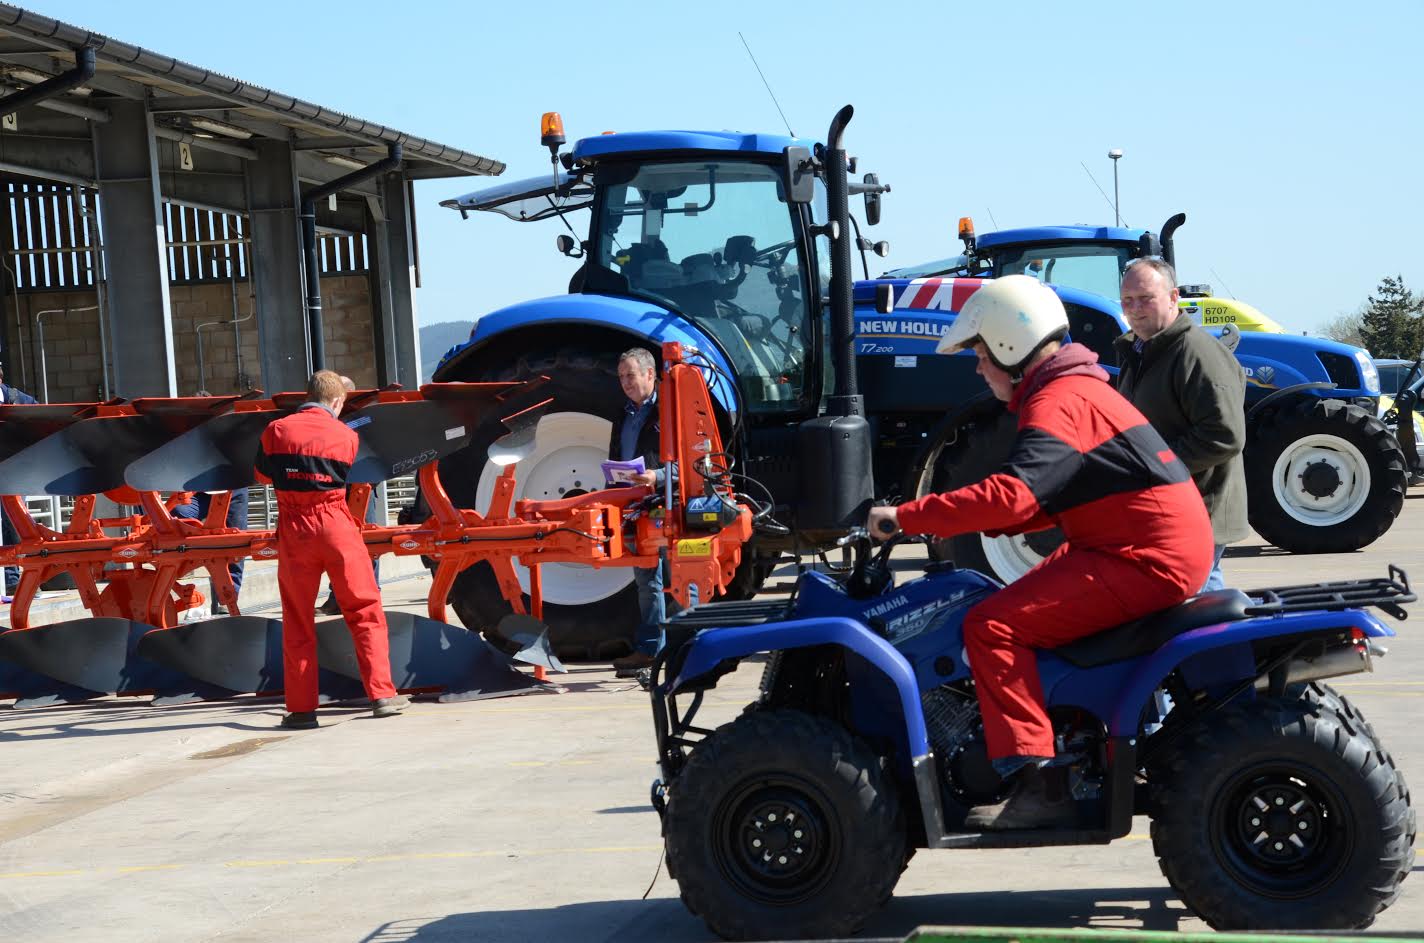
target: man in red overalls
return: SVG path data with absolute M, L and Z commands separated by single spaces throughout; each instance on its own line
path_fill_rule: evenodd
M 392 716 L 408 705 L 408 699 L 397 695 L 391 679 L 387 628 L 379 591 L 359 529 L 346 504 L 346 478 L 358 452 L 358 435 L 337 419 L 347 396 L 340 376 L 333 371 L 323 370 L 314 373 L 307 388 L 308 400 L 292 414 L 270 424 L 263 434 L 256 469 L 271 481 L 278 498 L 278 578 L 282 604 L 286 715 L 280 725 L 291 730 L 317 727 L 318 677 L 314 612 L 321 574 L 327 573 L 353 639 L 363 682 L 376 717 Z
M 986 479 L 944 494 L 934 494 L 891 508 L 873 508 L 867 525 L 873 535 L 882 521 L 909 532 L 948 537 L 964 533 L 1016 534 L 1058 526 L 1066 542 L 1025 576 L 971 608 L 963 623 L 965 643 L 980 705 L 989 755 L 1001 777 L 1014 778 L 1015 788 L 1005 803 L 970 814 L 966 825 L 987 830 L 1073 825 L 1072 804 L 1040 771 L 1054 758 L 1055 744 L 1037 669 L 1036 649 L 1055 647 L 1182 602 L 1200 588 L 1212 565 L 1214 546 L 1207 510 L 1186 468 L 1141 414 L 1109 385 L 1095 353 L 1078 344 L 1062 344 L 1069 324 L 1063 304 L 1051 288 L 1030 277 L 1014 275 L 987 282 L 969 298 L 936 349 L 945 354 L 972 347 L 978 358 L 977 371 L 1018 420 L 1018 433 L 1006 465 Z

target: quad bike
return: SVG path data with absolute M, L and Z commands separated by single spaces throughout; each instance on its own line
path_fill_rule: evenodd
M 1171 608 L 1037 655 L 1042 687 L 1078 825 L 1066 828 L 975 832 L 964 825 L 970 808 L 1003 800 L 1009 789 L 990 764 L 961 630 L 965 612 L 1001 584 L 977 572 L 933 562 L 923 576 L 896 586 L 887 561 L 898 536 L 876 550 L 863 529 L 846 538 L 856 549 L 856 565 L 843 579 L 804 572 L 791 599 L 701 604 L 668 621 L 668 644 L 652 665 L 650 684 L 661 774 L 651 798 L 661 816 L 668 867 L 688 908 L 724 939 L 842 936 L 855 930 L 887 899 L 915 850 L 1105 844 L 1127 836 L 1134 814 L 1150 815 L 1153 846 L 1163 872 L 1186 905 L 1217 929 L 1357 929 L 1395 900 L 1414 859 L 1415 818 L 1407 787 L 1391 756 L 1353 704 L 1320 681 L 1370 669 L 1392 631 L 1366 609 L 1372 605 L 1403 619 L 1401 604 L 1415 599 L 1404 573 L 1392 566 L 1386 578 L 1199 595 Z M 695 725 L 703 695 L 747 657 L 768 654 L 758 698 L 735 720 L 712 731 Z

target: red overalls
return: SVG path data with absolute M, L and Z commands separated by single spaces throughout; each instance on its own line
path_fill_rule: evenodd
M 365 689 L 371 700 L 395 696 L 388 651 L 388 630 L 378 589 L 360 531 L 346 504 L 346 478 L 358 452 L 358 435 L 317 404 L 306 404 L 294 413 L 270 424 L 262 435 L 257 469 L 272 482 L 278 498 L 278 576 L 282 607 L 286 710 L 295 713 L 315 710 L 318 702 L 318 675 L 314 613 L 321 574 L 325 572 L 351 632 Z
M 982 481 L 945 494 L 929 495 L 898 507 L 898 522 L 904 531 L 946 537 L 964 533 L 1014 534 L 1060 526 L 1066 543 L 1022 578 L 971 608 L 964 620 L 965 644 L 981 707 L 989 756 L 994 759 L 1017 755 L 1054 756 L 1054 741 L 1038 673 L 1035 649 L 1055 647 L 1179 603 L 1195 593 L 1207 577 L 1214 551 L 1211 527 L 1204 504 L 1187 471 L 1139 411 L 1109 386 L 1093 352 L 1071 343 L 1025 374 L 1007 407 L 1018 415 L 1018 434 L 1006 466 Z

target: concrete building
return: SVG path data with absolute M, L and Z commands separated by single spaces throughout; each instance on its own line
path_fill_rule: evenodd
M 344 114 L 14 7 L 0 3 L 0 177 L 7 223 L 0 235 L 0 354 L 9 382 L 51 402 L 237 392 L 256 387 L 271 392 L 301 388 L 314 364 L 346 372 L 360 385 L 419 385 L 420 361 L 414 295 L 419 266 L 411 180 L 501 173 L 502 163 Z

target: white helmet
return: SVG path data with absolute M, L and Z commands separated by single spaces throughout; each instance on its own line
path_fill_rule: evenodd
M 1024 275 L 1011 275 L 987 281 L 971 295 L 937 345 L 936 352 L 950 354 L 983 342 L 992 361 L 1003 370 L 1017 374 L 1028 360 L 1048 341 L 1061 339 L 1068 331 L 1068 321 L 1065 308 L 1055 291 L 1035 278 Z

